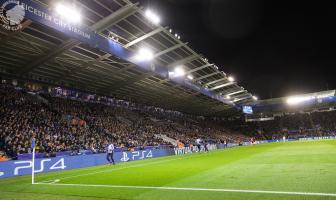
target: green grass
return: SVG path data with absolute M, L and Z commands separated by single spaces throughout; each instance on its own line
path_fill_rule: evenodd
M 59 184 L 108 185 L 141 186 L 204 188 L 281 191 L 296 192 L 336 193 L 336 140 L 322 140 L 320 141 L 309 141 L 265 144 L 247 147 L 240 147 L 206 153 L 178 156 L 174 156 L 119 164 L 115 166 L 104 166 L 42 174 L 38 174 L 36 178 L 38 182 L 60 179 Z M 69 199 L 73 200 L 82 199 L 131 199 L 148 200 L 185 199 L 199 200 L 203 199 L 234 200 L 242 199 L 251 200 L 291 200 L 302 199 L 307 200 L 330 199 L 336 199 L 336 197 L 278 194 L 244 193 L 232 192 L 196 191 L 123 188 L 90 187 L 55 185 L 30 185 L 30 176 L 24 176 L 0 180 L 0 199 L 46 199 L 50 200 L 59 199 Z

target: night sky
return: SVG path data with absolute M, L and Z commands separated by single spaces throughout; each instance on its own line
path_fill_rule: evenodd
M 170 26 L 173 30 L 181 35 L 181 40 L 188 43 L 191 47 L 208 58 L 210 63 L 216 63 L 223 71 L 234 76 L 239 84 L 262 99 L 278 97 L 309 92 L 313 92 L 336 88 L 335 76 L 336 72 L 336 33 L 335 29 L 336 21 L 336 8 L 331 1 L 300 1 L 244 0 L 139 0 L 144 7 L 150 7 L 161 15 L 162 26 Z

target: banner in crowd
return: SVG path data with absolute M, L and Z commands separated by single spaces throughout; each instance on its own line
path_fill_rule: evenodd
M 67 170 L 94 166 L 108 164 L 106 157 L 106 154 L 94 154 L 90 155 L 66 156 L 55 157 L 53 158 L 41 158 L 35 159 L 35 173 L 50 172 L 61 170 Z M 154 158 L 165 156 L 174 155 L 174 151 L 170 149 L 149 149 L 145 150 L 142 150 L 130 152 L 114 152 L 114 159 L 116 163 L 121 162 L 125 162 L 139 160 Z M 0 179 L 15 176 L 19 176 L 31 174 L 32 166 L 32 160 L 18 160 L 16 161 L 12 161 L 0 162 Z

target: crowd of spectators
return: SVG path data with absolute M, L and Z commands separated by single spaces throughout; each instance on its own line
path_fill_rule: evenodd
M 32 152 L 30 141 L 33 136 L 37 139 L 36 150 L 48 157 L 55 156 L 57 152 L 69 151 L 77 155 L 82 149 L 97 153 L 105 152 L 107 143 L 112 142 L 119 148 L 132 149 L 136 147 L 141 148 L 147 146 L 171 145 L 172 143 L 164 140 L 156 135 L 164 135 L 176 141 L 180 144 L 189 145 L 195 144 L 196 139 L 201 139 L 209 143 L 238 143 L 249 141 L 251 137 L 262 139 L 279 139 L 285 136 L 289 138 L 336 135 L 336 111 L 288 114 L 277 116 L 273 120 L 257 122 L 245 122 L 243 118 L 232 120 L 216 120 L 199 116 L 194 116 L 150 106 L 141 106 L 125 101 L 106 98 L 98 98 L 88 94 L 84 98 L 76 93 L 76 97 L 70 96 L 63 93 L 59 94 L 51 92 L 34 93 L 28 90 L 6 84 L 1 84 L 0 91 L 0 152 L 1 160 L 5 160 L 7 156 L 15 159 L 19 154 Z
M 301 113 L 285 113 L 274 117 L 274 120 L 260 121 L 248 122 L 244 122 L 243 118 L 226 123 L 226 125 L 232 129 L 240 132 L 246 134 L 253 135 L 259 139 L 280 139 L 284 137 L 291 139 L 306 137 L 334 136 L 336 136 L 336 111 L 330 110 L 332 111 Z
M 211 125 L 197 120 L 197 117 L 189 117 L 178 112 L 172 111 L 166 111 L 162 109 L 151 107 L 146 107 L 146 109 L 136 109 L 128 104 L 122 106 L 100 102 L 89 101 L 79 98 L 66 98 L 63 96 L 55 96 L 50 93 L 35 94 L 24 89 L 5 84 L 1 84 L 0 91 L 0 151 L 3 151 L 8 156 L 15 159 L 19 154 L 32 152 L 30 144 L 31 138 L 35 137 L 37 141 L 36 146 L 36 151 L 44 153 L 46 157 L 55 156 L 56 152 L 69 151 L 76 154 L 83 150 L 88 150 L 94 153 L 104 152 L 108 143 L 113 142 L 117 147 L 131 149 L 137 147 L 150 146 L 169 145 L 171 144 L 156 136 L 158 134 L 163 134 L 173 139 L 181 141 L 185 143 L 192 143 L 198 138 L 209 141 L 221 141 L 232 142 L 246 140 L 247 137 L 237 133 L 234 134 L 218 125 Z

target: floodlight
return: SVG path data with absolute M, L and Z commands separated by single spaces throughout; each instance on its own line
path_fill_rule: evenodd
M 189 80 L 193 80 L 194 77 L 193 76 L 189 74 L 187 77 Z
M 150 49 L 146 48 L 140 48 L 136 56 L 136 59 L 140 61 L 149 61 L 153 59 L 154 57 L 153 53 Z
M 253 100 L 258 100 L 258 97 L 254 96 L 252 96 Z
M 235 79 L 231 76 L 229 76 L 228 79 L 229 82 L 233 82 Z
M 294 105 L 305 102 L 306 101 L 314 100 L 318 99 L 317 100 L 329 97 L 333 97 L 335 94 L 335 92 L 333 90 L 332 92 L 326 93 L 325 92 L 323 93 L 307 95 L 294 96 L 290 97 L 287 98 L 287 104 L 292 105 Z
M 74 6 L 61 4 L 57 4 L 55 9 L 58 14 L 65 20 L 69 22 L 75 23 L 79 23 L 81 21 L 81 17 L 80 13 L 76 9 Z
M 160 23 L 160 19 L 158 15 L 152 11 L 148 9 L 149 10 L 146 10 L 145 14 L 146 18 L 152 22 L 152 23 L 156 24 L 156 25 Z
M 231 96 L 230 95 L 226 95 L 226 99 L 231 99 Z
M 175 35 L 176 39 L 178 36 L 178 34 L 176 32 Z
M 186 75 L 185 74 L 185 70 L 181 67 L 179 66 L 174 69 L 174 75 L 177 77 Z
M 295 105 L 303 102 L 306 101 L 316 98 L 312 96 L 297 96 L 295 97 L 289 97 L 287 100 L 287 104 L 291 105 Z

